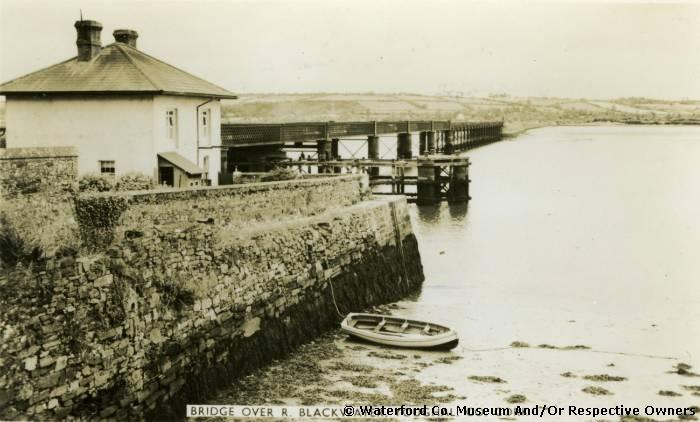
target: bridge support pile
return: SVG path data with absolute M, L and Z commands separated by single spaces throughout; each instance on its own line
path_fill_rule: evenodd
M 398 134 L 397 151 L 397 159 L 412 159 L 412 144 L 411 133 L 404 132 Z
M 469 199 L 469 185 L 468 168 L 470 164 L 468 158 L 460 159 L 448 159 L 438 156 L 422 157 L 417 159 L 417 188 L 416 203 L 419 205 L 435 205 L 446 199 L 451 204 L 467 203 Z
M 379 160 L 379 136 L 373 135 L 369 135 L 367 140 L 368 148 L 368 158 L 371 160 Z M 379 175 L 379 167 L 369 167 L 369 173 L 370 177 Z

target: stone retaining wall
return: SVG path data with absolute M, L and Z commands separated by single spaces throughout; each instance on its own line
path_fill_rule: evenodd
M 424 275 L 404 199 L 383 199 L 362 202 L 315 216 L 261 224 L 247 228 L 192 221 L 143 225 L 104 252 L 86 257 L 67 257 L 49 262 L 45 270 L 35 276 L 16 276 L 8 280 L 18 292 L 3 296 L 0 329 L 0 419 L 84 417 L 127 419 L 147 417 L 183 417 L 185 403 L 204 399 L 213 389 L 285 353 L 338 323 L 328 283 L 333 283 L 339 309 L 358 311 L 370 305 L 398 299 L 419 288 Z M 135 215 L 126 224 L 140 221 Z
M 0 148 L 0 197 L 5 196 L 11 197 L 20 194 L 28 194 L 42 192 L 62 191 L 68 189 L 77 180 L 77 150 L 72 147 L 48 147 L 46 148 Z

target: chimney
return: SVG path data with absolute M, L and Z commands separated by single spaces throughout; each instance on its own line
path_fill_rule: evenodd
M 116 42 L 124 43 L 134 48 L 137 48 L 137 42 L 138 34 L 136 31 L 128 29 L 118 29 L 113 32 L 114 38 Z
M 102 29 L 102 25 L 99 22 L 90 20 L 81 20 L 75 22 L 75 27 L 77 31 L 77 38 L 76 43 L 78 50 L 78 61 L 90 61 L 100 53 L 101 47 L 100 34 Z

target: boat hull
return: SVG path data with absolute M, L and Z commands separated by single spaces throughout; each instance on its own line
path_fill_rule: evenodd
M 352 333 L 346 332 L 353 341 L 365 343 L 380 344 L 394 347 L 410 349 L 431 350 L 438 351 L 451 350 L 458 346 L 459 342 L 458 338 L 437 343 L 432 345 L 423 343 L 421 344 L 412 345 L 405 342 L 395 342 L 391 343 L 387 342 L 367 339 L 367 338 L 358 336 Z
M 431 323 L 392 316 L 371 314 L 349 314 L 341 324 L 341 330 L 350 335 L 352 339 L 394 347 L 429 350 L 448 350 L 457 346 L 459 342 L 457 332 L 446 327 Z

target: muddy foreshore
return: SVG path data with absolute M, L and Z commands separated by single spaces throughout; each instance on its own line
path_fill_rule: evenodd
M 545 343 L 531 345 L 521 339 L 496 348 L 475 350 L 462 346 L 450 352 L 397 349 L 353 341 L 339 330 L 334 330 L 301 347 L 287 358 L 279 360 L 241 379 L 209 400 L 208 404 L 304 406 L 342 405 L 483 405 L 507 407 L 542 405 L 541 392 L 517 387 L 523 371 L 529 372 L 540 389 L 569 389 L 571 394 L 588 396 L 593 404 L 598 397 L 604 401 L 593 405 L 604 406 L 620 387 L 630 383 L 646 383 L 643 388 L 662 399 L 676 399 L 682 397 L 696 403 L 695 410 L 700 413 L 700 377 L 692 366 L 672 357 L 635 355 L 603 351 L 581 344 L 559 346 Z M 585 372 L 578 369 L 545 373 L 540 369 L 553 359 L 572 360 L 571 368 L 577 368 L 576 360 L 586 354 L 601 364 Z M 673 379 L 676 385 L 674 389 L 663 389 L 664 381 L 655 386 L 641 370 L 638 376 L 626 369 L 640 359 L 648 364 L 653 360 L 656 368 L 663 369 L 657 377 Z M 641 422 L 683 420 L 698 420 L 696 416 L 673 418 L 621 417 L 626 422 Z M 490 361 L 504 358 L 518 362 L 518 370 L 496 369 Z M 403 308 L 399 303 L 372 308 L 371 312 L 399 314 Z M 454 375 L 444 382 L 430 374 L 450 372 Z M 566 405 L 553 399 L 546 404 Z M 501 417 L 500 420 L 517 420 L 517 417 Z M 455 385 L 455 376 L 463 381 Z

